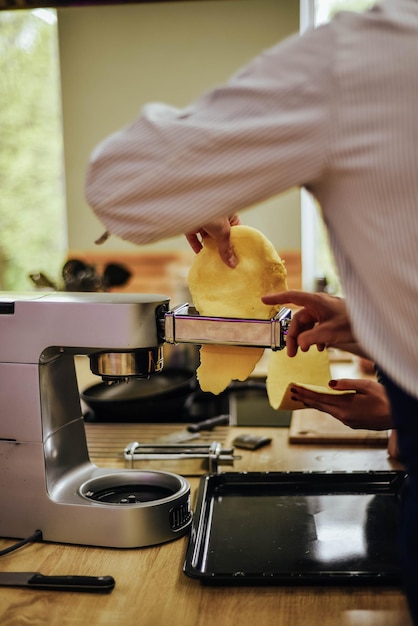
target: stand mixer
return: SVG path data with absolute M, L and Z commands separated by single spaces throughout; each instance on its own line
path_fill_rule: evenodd
M 168 297 L 156 294 L 73 293 L 29 293 L 23 294 L 0 292 L 0 526 L 0 537 L 26 537 L 39 529 L 45 541 L 123 548 L 140 547 L 169 541 L 185 534 L 191 525 L 190 486 L 184 478 L 175 474 L 159 471 L 105 469 L 94 465 L 89 458 L 74 361 L 74 355 L 89 355 L 91 371 L 110 383 L 157 374 L 163 368 L 162 343 L 217 343 L 261 346 L 282 349 L 291 312 L 287 309 L 272 320 L 229 320 L 221 318 L 202 318 L 186 304 L 170 312 Z

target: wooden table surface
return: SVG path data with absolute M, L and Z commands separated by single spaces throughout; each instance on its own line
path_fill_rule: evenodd
M 0 570 L 5 571 L 37 571 L 47 574 L 112 575 L 116 581 L 116 588 L 109 595 L 37 591 L 15 588 L 0 587 L 0 625 L 5 626 L 36 625 L 123 626 L 217 626 L 242 625 L 273 626 L 411 626 L 403 593 L 398 588 L 300 587 L 206 587 L 182 574 L 182 566 L 187 544 L 187 536 L 172 542 L 153 547 L 125 550 L 43 543 L 35 543 L 0 558 Z M 240 432 L 252 432 L 272 437 L 272 444 L 255 452 L 240 451 L 242 458 L 233 465 L 235 471 L 376 470 L 399 469 L 399 465 L 390 460 L 384 447 L 296 445 L 288 443 L 288 428 L 258 428 L 218 427 L 218 439 L 226 445 Z M 128 442 L 136 440 L 145 442 L 182 427 L 177 425 L 86 424 L 91 459 L 100 466 L 125 468 L 121 453 Z M 13 540 L 0 539 L 0 549 L 13 544 Z M 193 492 L 197 489 L 198 478 L 188 478 Z

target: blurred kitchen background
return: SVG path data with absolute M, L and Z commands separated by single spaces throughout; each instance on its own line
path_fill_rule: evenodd
M 101 278 L 109 264 L 120 263 L 127 272 L 126 281 L 112 288 L 118 290 L 164 292 L 179 303 L 185 296 L 185 282 L 191 254 L 184 238 L 180 237 L 139 249 L 113 236 L 102 248 L 93 243 L 104 230 L 84 200 L 84 177 L 89 154 L 102 138 L 132 120 L 147 101 L 164 101 L 181 108 L 215 85 L 221 83 L 255 55 L 289 35 L 330 17 L 334 11 L 344 8 L 359 10 L 370 4 L 370 0 L 231 0 L 204 0 L 115 3 L 55 2 L 12 0 L 0 1 L 0 289 L 19 291 L 40 287 L 65 288 L 63 269 L 69 260 L 77 259 Z M 338 289 L 338 282 L 317 211 L 311 209 L 312 199 L 296 188 L 245 212 L 242 220 L 268 235 L 288 265 L 290 287 Z
M 208 89 L 223 82 L 250 59 L 283 38 L 328 19 L 334 11 L 345 8 L 359 10 L 372 2 L 365 0 L 182 0 L 143 2 L 83 2 L 44 0 L 0 0 L 0 290 L 122 291 L 166 294 L 173 306 L 190 301 L 187 285 L 187 274 L 193 255 L 183 236 L 139 248 L 112 236 L 102 247 L 94 243 L 104 230 L 84 199 L 85 174 L 90 152 L 107 135 L 131 121 L 148 101 L 162 101 L 183 108 Z M 164 376 L 176 375 L 183 367 L 186 382 L 195 387 L 183 389 L 183 385 L 168 395 L 169 411 L 164 404 L 157 419 L 157 403 L 164 399 L 160 386 L 149 403 L 150 388 L 144 380 L 119 389 L 116 400 L 91 372 L 87 357 L 75 357 L 85 419 L 96 421 L 112 419 L 142 421 L 152 420 L 185 421 L 230 413 L 234 424 L 289 425 L 291 413 L 271 410 L 265 390 L 267 359 L 263 356 L 248 384 L 234 383 L 218 398 L 198 392 L 195 373 L 198 362 L 198 346 L 164 346 Z M 338 280 L 318 210 L 308 193 L 295 188 L 243 213 L 242 222 L 259 229 L 270 238 L 287 265 L 289 287 L 339 292 Z M 177 412 L 173 408 L 173 396 L 179 401 Z M 134 404 L 133 418 L 127 411 Z

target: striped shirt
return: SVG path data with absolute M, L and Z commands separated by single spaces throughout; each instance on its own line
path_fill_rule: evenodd
M 138 119 L 103 142 L 92 154 L 87 176 L 86 192 L 88 201 L 109 231 L 136 244 L 145 244 L 190 231 L 215 218 L 237 212 L 295 186 L 307 188 L 320 203 L 339 270 L 355 334 L 367 352 L 403 389 L 418 398 L 418 0 L 387 0 L 363 14 L 342 12 L 330 23 L 288 39 L 260 55 L 229 80 L 182 111 L 159 103 L 146 105 Z

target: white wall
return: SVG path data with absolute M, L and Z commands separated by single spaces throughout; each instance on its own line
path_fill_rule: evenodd
M 221 83 L 256 54 L 299 29 L 299 3 L 294 0 L 223 0 L 201 1 L 189 2 L 167 2 L 131 5 L 58 9 L 68 220 L 69 249 L 90 249 L 103 229 L 84 200 L 84 175 L 90 152 L 101 139 L 136 116 L 144 103 L 157 100 L 183 107 L 212 86 Z M 260 209 L 251 209 L 242 216 L 244 222 L 262 230 L 279 249 L 300 249 L 300 198 L 298 189 L 264 203 Z M 150 249 L 185 248 L 183 237 L 146 247 Z M 115 237 L 106 244 L 107 249 L 133 249 L 131 245 Z

